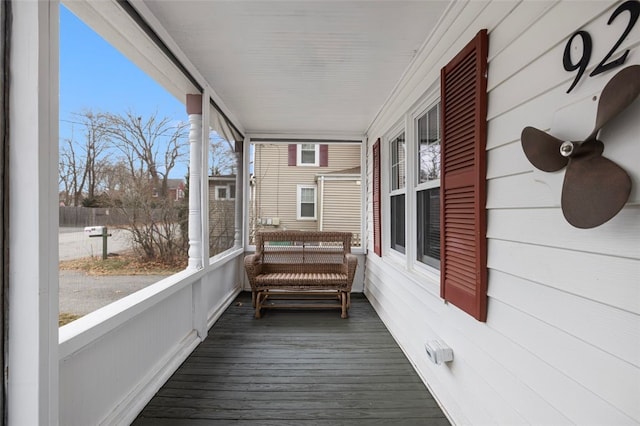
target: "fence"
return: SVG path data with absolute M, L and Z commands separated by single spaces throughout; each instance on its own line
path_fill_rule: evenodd
M 111 226 L 126 225 L 128 221 L 127 217 L 121 210 L 112 208 L 94 208 L 66 206 L 59 206 L 59 227 L 81 227 L 101 225 L 106 226 Z

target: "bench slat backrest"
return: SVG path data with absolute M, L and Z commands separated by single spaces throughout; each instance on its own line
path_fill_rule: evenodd
M 307 266 L 316 265 L 321 270 L 323 265 L 333 270 L 329 265 L 342 265 L 344 261 L 344 254 L 350 253 L 352 233 L 343 232 L 316 231 L 259 231 L 256 236 L 256 253 L 260 254 L 263 266 L 270 265 L 277 269 L 277 265 L 305 265 Z

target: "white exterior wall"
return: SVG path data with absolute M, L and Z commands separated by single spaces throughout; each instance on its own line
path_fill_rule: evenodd
M 559 204 L 563 171 L 551 175 L 536 171 L 521 151 L 520 133 L 526 125 L 546 130 L 559 126 L 553 118 L 558 110 L 598 94 L 621 67 L 591 78 L 588 74 L 615 43 L 629 21 L 627 11 L 608 26 L 607 21 L 619 2 L 512 2 L 496 1 L 455 3 L 370 128 L 367 149 L 368 188 L 372 187 L 372 144 L 400 123 L 413 123 L 407 115 L 431 89 L 439 90 L 439 71 L 482 27 L 489 30 L 487 178 L 489 297 L 487 323 L 481 323 L 440 298 L 439 274 L 424 271 L 402 256 L 391 255 L 388 240 L 388 144 L 382 139 L 382 176 L 383 258 L 369 251 L 365 279 L 365 293 L 452 420 L 458 424 L 637 424 L 640 420 L 640 193 L 640 142 L 640 100 L 600 136 L 605 141 L 605 156 L 620 164 L 631 175 L 634 187 L 628 204 L 612 221 L 592 230 L 575 229 L 564 220 Z M 562 56 L 567 39 L 580 28 L 589 32 L 595 42 L 589 68 L 571 94 L 565 93 L 575 76 L 562 68 Z M 454 362 L 437 366 L 427 359 L 423 343 L 438 338 L 453 348 Z M 632 49 L 625 66 L 640 63 L 640 25 L 635 26 L 618 51 Z M 373 247 L 371 202 L 368 206 L 368 245 Z M 407 218 L 407 245 L 411 244 L 411 222 L 416 220 L 411 212 Z M 591 116 L 581 123 L 587 134 L 593 129 L 594 121 Z

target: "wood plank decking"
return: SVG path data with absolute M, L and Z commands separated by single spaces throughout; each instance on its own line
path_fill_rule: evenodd
M 364 296 L 353 294 L 349 319 L 341 319 L 339 310 L 268 310 L 260 320 L 254 319 L 250 293 L 242 293 L 209 331 L 208 336 L 150 402 L 133 424 L 140 425 L 344 425 L 449 425 L 448 421 Z

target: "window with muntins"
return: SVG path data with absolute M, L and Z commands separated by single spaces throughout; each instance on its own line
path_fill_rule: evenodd
M 406 240 L 405 213 L 406 166 L 406 158 L 405 135 L 403 131 L 402 133 L 392 140 L 390 144 L 391 151 L 390 154 L 391 183 L 390 200 L 390 244 L 391 248 L 405 254 Z
M 310 186 L 298 185 L 298 220 L 316 220 L 316 186 Z
M 223 200 L 227 199 L 227 187 L 225 186 L 217 186 L 216 189 L 216 200 Z
M 319 157 L 318 152 L 319 144 L 298 144 L 298 165 L 304 165 L 317 166 Z
M 416 220 L 417 244 L 416 251 L 417 261 L 439 269 L 440 265 L 440 124 L 439 103 L 432 106 L 416 120 L 416 138 L 418 157 L 417 165 L 416 206 Z
M 287 154 L 288 158 L 287 160 L 288 166 L 327 167 L 329 166 L 329 146 L 325 144 L 306 143 L 308 144 L 289 144 Z
M 391 141 L 391 191 L 402 190 L 405 188 L 406 171 L 405 166 L 405 136 L 403 131 L 403 133 Z

